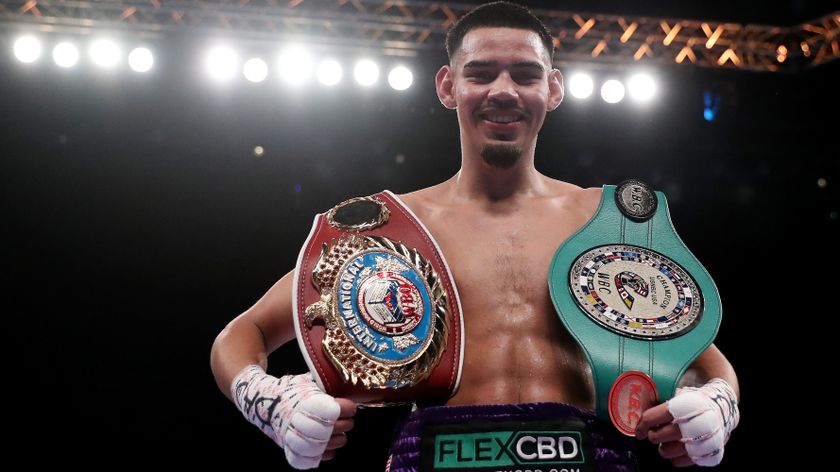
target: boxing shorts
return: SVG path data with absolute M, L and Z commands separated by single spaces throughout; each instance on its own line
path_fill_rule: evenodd
M 442 406 L 422 408 L 411 413 L 396 426 L 387 472 L 538 472 L 633 472 L 638 470 L 632 439 L 621 434 L 609 423 L 598 419 L 592 411 L 560 403 L 529 403 L 521 404 Z

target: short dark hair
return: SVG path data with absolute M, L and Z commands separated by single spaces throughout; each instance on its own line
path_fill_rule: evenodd
M 542 21 L 537 18 L 532 12 L 523 6 L 505 1 L 499 1 L 482 5 L 468 12 L 451 27 L 446 36 L 446 49 L 450 62 L 461 46 L 464 36 L 472 29 L 483 27 L 504 27 L 534 31 L 538 34 L 548 54 L 550 63 L 553 64 L 554 50 L 553 40 L 549 31 Z

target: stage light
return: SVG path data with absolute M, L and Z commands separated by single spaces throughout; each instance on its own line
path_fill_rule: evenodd
M 287 49 L 280 55 L 279 64 L 280 75 L 284 82 L 291 85 L 300 85 L 306 82 L 312 76 L 313 62 L 312 57 L 306 50 L 299 46 L 292 46 Z
M 396 66 L 389 72 L 388 79 L 389 85 L 395 90 L 402 91 L 408 89 L 413 82 L 413 76 L 411 71 L 404 66 Z
M 326 59 L 319 64 L 316 72 L 318 81 L 322 84 L 328 86 L 332 86 L 339 83 L 343 74 L 342 68 L 338 61 L 331 59 Z
M 617 103 L 623 100 L 625 93 L 625 87 L 620 81 L 612 79 L 606 81 L 601 88 L 601 96 L 604 101 L 611 104 Z
M 354 70 L 354 77 L 357 83 L 363 86 L 370 86 L 376 83 L 379 77 L 379 68 L 372 60 L 364 59 L 356 63 Z
M 52 53 L 55 63 L 61 67 L 66 68 L 72 67 L 78 62 L 79 56 L 78 49 L 72 44 L 68 42 L 62 42 L 55 46 Z
M 593 93 L 594 87 L 593 79 L 587 73 L 575 73 L 570 76 L 568 85 L 570 94 L 574 97 L 580 99 L 588 98 Z
M 262 82 L 267 78 L 268 72 L 268 67 L 265 61 L 259 58 L 251 58 L 244 64 L 243 73 L 246 79 L 251 82 L 256 83 Z
M 149 49 L 142 47 L 138 47 L 131 51 L 128 56 L 128 63 L 131 69 L 137 72 L 148 72 L 152 67 L 154 62 L 152 53 Z
M 207 54 L 205 60 L 206 72 L 215 80 L 221 82 L 227 82 L 235 76 L 237 68 L 238 60 L 235 53 L 231 48 L 223 46 L 212 48 Z
M 630 98 L 640 102 L 648 102 L 655 96 L 657 87 L 655 82 L 651 76 L 647 74 L 637 74 L 628 79 L 628 91 Z
M 24 63 L 31 63 L 37 60 L 40 56 L 42 48 L 39 40 L 32 36 L 22 36 L 16 40 L 13 47 L 15 56 L 17 59 Z
M 120 61 L 120 50 L 115 42 L 108 40 L 97 40 L 90 44 L 88 52 L 93 63 L 101 67 L 110 68 L 115 66 Z
M 720 107 L 721 101 L 721 96 L 708 90 L 703 92 L 704 107 L 703 116 L 706 121 L 710 122 L 714 121 L 716 117 Z

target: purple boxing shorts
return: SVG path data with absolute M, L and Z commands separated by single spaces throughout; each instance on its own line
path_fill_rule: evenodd
M 621 435 L 611 424 L 598 420 L 593 412 L 558 403 L 532 403 L 524 404 L 445 406 L 424 408 L 413 412 L 397 425 L 388 465 L 391 472 L 633 472 L 638 470 L 635 457 L 632 438 Z

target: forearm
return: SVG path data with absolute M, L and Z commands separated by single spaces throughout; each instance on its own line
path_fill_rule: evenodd
M 701 354 L 687 370 L 679 383 L 678 387 L 691 386 L 701 386 L 714 378 L 720 378 L 727 382 L 733 390 L 740 403 L 740 393 L 737 376 L 733 367 L 731 364 L 714 344 L 713 344 Z
M 218 387 L 232 401 L 230 387 L 234 378 L 246 365 L 257 364 L 267 369 L 267 352 L 264 338 L 259 328 L 251 322 L 242 318 L 236 318 L 216 337 L 211 350 L 211 368 Z

